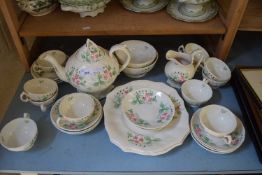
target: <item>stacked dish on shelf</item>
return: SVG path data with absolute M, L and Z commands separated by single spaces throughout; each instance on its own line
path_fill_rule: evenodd
M 138 154 L 154 156 L 163 154 L 182 144 L 190 131 L 188 121 L 188 114 L 183 101 L 178 94 L 176 90 L 162 83 L 145 80 L 137 80 L 118 87 L 108 94 L 106 100 L 104 107 L 104 117 L 105 127 L 111 141 L 125 152 L 130 152 Z
M 77 135 L 86 133 L 92 131 L 100 122 L 102 118 L 102 107 L 100 102 L 94 97 L 90 95 L 83 93 L 72 93 L 65 96 L 56 101 L 51 109 L 50 114 L 52 124 L 59 130 L 64 133 L 73 135 Z
M 33 77 L 34 78 L 48 78 L 53 80 L 59 83 L 61 81 L 57 75 L 54 68 L 50 63 L 43 59 L 48 55 L 50 55 L 55 58 L 60 65 L 64 65 L 66 61 L 68 56 L 63 52 L 59 50 L 50 50 L 45 52 L 44 52 L 38 57 L 36 61 L 34 61 L 32 65 L 30 70 Z
M 206 150 L 214 153 L 221 154 L 225 154 L 233 152 L 237 150 L 243 143 L 245 139 L 245 129 L 240 119 L 236 116 L 228 109 L 222 106 L 218 105 L 209 105 L 204 107 L 197 110 L 192 116 L 190 125 L 191 129 L 191 134 L 192 138 L 196 141 L 196 143 Z
M 119 44 L 125 45 L 130 53 L 131 59 L 129 63 L 125 69 L 122 71 L 126 74 L 125 75 L 131 78 L 140 78 L 144 76 L 150 71 L 152 70 L 156 63 L 158 59 L 158 54 L 155 48 L 150 44 L 146 42 L 139 40 L 129 40 L 121 43 Z M 119 61 L 122 65 L 126 62 L 127 58 L 127 55 L 122 51 L 120 50 L 115 52 L 116 55 Z
M 98 15 L 99 13 L 103 13 L 105 8 L 106 8 L 106 4 L 110 2 L 110 0 L 59 0 L 59 1 L 61 5 L 61 9 L 64 11 L 70 11 L 81 14 L 80 15 L 80 17 L 84 17 L 89 16 L 94 17 Z

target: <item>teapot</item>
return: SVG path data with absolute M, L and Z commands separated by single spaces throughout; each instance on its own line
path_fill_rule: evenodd
M 171 50 L 169 50 L 166 54 L 166 59 L 170 61 L 165 65 L 165 74 L 168 78 L 167 82 L 170 86 L 174 87 L 179 88 L 182 83 L 187 80 L 192 79 L 203 58 L 203 56 L 199 58 L 200 54 L 201 51 L 196 51 L 191 54 L 184 53 L 178 52 Z
M 109 51 L 105 49 L 96 45 L 94 42 L 89 39 L 87 39 L 86 43 L 81 47 L 72 55 L 71 55 L 66 63 L 65 67 L 63 67 L 57 62 L 55 58 L 48 54 L 44 59 L 52 64 L 58 77 L 62 80 L 69 83 L 76 88 L 81 92 L 90 93 L 96 97 L 101 98 L 105 96 L 108 91 L 112 89 L 112 84 L 121 71 L 126 68 L 130 61 L 131 57 L 126 45 L 121 44 L 113 45 Z M 122 50 L 127 56 L 125 62 L 120 66 L 117 59 L 113 53 L 119 50 Z

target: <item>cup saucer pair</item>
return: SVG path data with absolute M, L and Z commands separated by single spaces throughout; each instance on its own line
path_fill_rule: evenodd
M 59 106 L 61 102 L 63 97 L 58 100 L 55 103 L 51 109 L 50 114 L 51 121 L 54 126 L 59 130 L 67 134 L 74 135 L 83 134 L 89 132 L 95 128 L 100 122 L 102 118 L 102 107 L 100 101 L 93 97 L 95 104 L 95 108 L 93 113 L 88 120 L 82 122 L 78 122 L 68 121 L 64 119 L 61 120 L 62 116 L 59 111 Z
M 230 144 L 225 143 L 225 141 L 223 138 L 217 137 L 214 136 L 205 131 L 204 127 L 201 125 L 200 121 L 199 116 L 201 109 L 198 109 L 193 115 L 191 119 L 190 125 L 191 129 L 191 134 L 192 138 L 196 141 L 196 143 L 206 150 L 217 154 L 225 154 L 233 152 L 237 150 L 243 143 L 245 139 L 245 129 L 240 119 L 238 117 L 237 120 L 237 126 L 235 130 L 230 134 L 232 138 L 232 140 Z

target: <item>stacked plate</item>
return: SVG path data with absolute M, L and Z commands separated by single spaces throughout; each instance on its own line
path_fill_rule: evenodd
M 225 129 L 229 129 L 231 127 L 226 126 L 227 124 L 223 124 L 224 125 L 219 126 L 223 121 L 222 120 L 228 120 L 227 122 L 228 124 L 230 123 L 234 124 L 234 120 L 230 121 L 224 117 L 229 115 L 225 113 L 230 113 L 227 109 L 221 106 L 217 105 L 210 105 L 196 111 L 193 115 L 191 121 L 190 125 L 191 129 L 191 135 L 198 145 L 199 145 L 206 150 L 211 152 L 214 153 L 221 154 L 225 154 L 230 153 L 235 151 L 241 146 L 245 139 L 245 129 L 242 123 L 239 118 L 235 117 L 236 121 L 234 126 L 234 130 L 230 132 L 227 136 L 217 135 L 218 130 L 214 133 L 208 129 L 205 125 L 205 121 L 201 121 L 201 119 L 200 115 L 205 115 L 200 113 L 204 111 L 208 108 L 215 108 L 219 110 L 212 110 L 209 115 L 212 117 L 216 116 L 216 114 L 220 113 L 222 117 L 220 121 L 216 121 L 212 119 L 216 124 L 218 129 L 224 128 L 225 127 Z M 217 128 L 213 126 L 213 131 Z M 212 126 L 212 122 L 208 123 Z M 220 117 L 215 117 L 218 118 Z M 220 130 L 219 133 L 221 132 Z
M 130 152 L 138 154 L 154 156 L 163 154 L 182 144 L 190 131 L 188 121 L 188 114 L 183 101 L 178 94 L 176 90 L 162 83 L 143 80 L 137 80 L 118 87 L 108 94 L 106 100 L 104 107 L 104 117 L 105 127 L 110 139 L 110 141 L 116 145 L 125 152 Z
M 89 16 L 94 17 L 98 15 L 99 13 L 103 13 L 107 3 L 111 1 L 109 0 L 59 0 L 59 1 L 61 4 L 61 9 L 64 11 L 70 11 L 81 14 L 80 15 L 80 17 L 84 17 Z
M 122 3 L 123 7 L 131 11 L 141 13 L 152 13 L 158 11 L 162 9 L 168 4 L 169 0 L 121 0 L 120 2 Z
M 44 60 L 44 57 L 47 55 L 51 55 L 56 59 L 58 63 L 62 65 L 65 64 L 65 63 L 67 59 L 67 55 L 63 52 L 59 50 L 48 50 L 50 51 L 43 52 L 33 64 L 32 63 L 31 70 L 31 74 L 33 77 L 34 78 L 48 78 L 53 80 L 57 82 L 58 83 L 62 81 L 58 78 L 58 77 L 53 66 L 48 62 Z
M 51 109 L 50 114 L 52 124 L 59 130 L 67 134 L 73 135 L 77 135 L 86 133 L 92 131 L 100 122 L 102 118 L 102 107 L 100 102 L 94 97 L 87 94 L 79 93 L 74 93 L 65 96 L 56 101 L 56 102 Z M 85 96 L 90 96 L 86 98 Z M 83 116 L 84 117 L 79 117 L 79 116 Z

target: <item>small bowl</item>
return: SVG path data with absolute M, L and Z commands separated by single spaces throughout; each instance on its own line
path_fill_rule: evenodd
M 211 57 L 205 62 L 204 63 L 204 67 L 203 69 L 206 75 L 211 79 L 217 81 L 223 81 L 221 82 L 229 81 L 231 77 L 231 72 L 229 68 L 226 63 L 225 63 L 219 59 L 215 58 L 216 57 Z
M 122 44 L 126 45 L 130 53 L 131 57 L 131 59 L 128 65 L 129 68 L 143 68 L 148 66 L 152 64 L 157 56 L 157 52 L 155 48 L 153 46 L 146 42 L 138 40 L 129 40 L 121 43 Z M 126 58 L 126 54 L 125 54 L 121 51 L 116 51 L 116 55 L 121 65 L 122 64 L 125 62 Z
M 20 95 L 20 97 L 21 101 L 26 102 L 33 101 L 38 102 L 42 102 L 47 100 L 54 96 L 54 94 L 58 91 L 58 87 L 56 82 L 53 80 L 46 78 L 36 78 L 30 80 L 25 83 L 23 88 L 24 90 Z
M 93 113 L 95 108 L 95 103 L 93 98 L 91 95 L 83 93 L 73 93 L 63 97 L 59 106 L 59 112 L 62 116 L 64 118 L 69 121 L 76 122 L 82 122 L 88 120 Z
M 20 151 L 26 151 L 30 149 L 34 144 L 35 140 L 36 140 L 38 131 L 36 123 L 31 119 L 29 118 L 29 114 L 25 113 L 23 118 L 18 118 L 11 121 L 4 126 L 1 131 L 0 136 L 0 141 L 2 146 L 8 150 L 17 152 Z
M 133 68 L 127 67 L 122 71 L 124 72 L 126 76 L 133 78 L 139 78 L 145 76 L 148 72 L 152 70 L 156 63 L 158 59 L 158 54 L 157 56 L 153 62 L 153 63 L 147 66 L 139 68 Z
M 210 86 L 206 83 L 202 81 L 194 79 L 190 80 L 188 80 L 182 84 L 181 89 L 181 91 L 182 95 L 186 102 L 192 106 L 199 106 L 204 103 L 208 101 L 212 97 L 213 93 L 213 92 Z
M 200 124 L 202 125 L 206 132 L 216 137 L 230 137 L 230 134 L 236 129 L 237 125 L 237 121 L 236 117 L 230 110 L 223 106 L 219 105 L 209 105 L 202 108 L 199 114 Z

